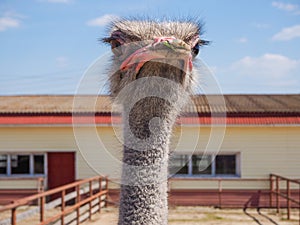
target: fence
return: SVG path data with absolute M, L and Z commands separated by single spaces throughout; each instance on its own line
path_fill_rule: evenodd
M 173 178 L 169 180 L 169 191 L 170 195 L 169 199 L 171 204 L 176 205 L 192 205 L 213 206 L 221 208 L 229 207 L 230 208 L 271 208 L 275 208 L 279 214 L 280 208 L 287 208 L 287 219 L 291 220 L 291 208 L 295 209 L 299 208 L 299 225 L 300 225 L 300 181 L 286 178 L 277 175 L 271 174 L 269 178 L 264 179 L 232 178 Z
M 278 214 L 280 211 L 281 206 L 280 201 L 280 197 L 286 200 L 287 215 L 287 219 L 290 220 L 291 212 L 291 204 L 294 203 L 299 209 L 299 225 L 300 223 L 300 181 L 287 178 L 278 175 L 272 174 L 270 174 L 270 205 L 272 208 L 273 204 L 273 196 L 274 194 L 276 198 L 275 202 L 277 211 Z M 296 198 L 296 194 L 293 198 L 291 191 L 292 187 L 293 184 L 293 189 L 298 189 L 297 193 L 298 197 L 298 200 L 294 199 Z M 275 188 L 274 185 L 274 181 L 275 183 Z M 284 182 L 284 184 L 281 183 Z
M 213 206 L 221 208 L 231 207 L 232 208 L 246 208 L 268 207 L 269 203 L 269 179 L 235 178 L 171 178 L 169 182 L 170 204 L 179 205 L 190 205 Z
M 100 212 L 102 208 L 106 206 L 106 196 L 108 192 L 108 180 L 109 179 L 97 176 L 95 177 L 79 181 L 40 193 L 17 200 L 10 204 L 3 206 L 0 210 L 0 214 L 11 210 L 10 218 L 5 219 L 0 222 L 1 225 L 8 224 L 15 225 L 20 221 L 30 217 L 31 224 L 47 225 L 45 224 L 79 224 L 87 219 L 91 219 L 92 215 L 97 212 Z M 31 205 L 30 209 L 24 212 L 17 213 L 18 208 L 22 206 L 28 206 Z M 39 214 L 36 222 L 32 217 L 34 214 Z

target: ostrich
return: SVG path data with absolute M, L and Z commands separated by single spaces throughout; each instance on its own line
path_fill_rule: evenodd
M 194 22 L 188 20 L 174 21 L 166 20 L 162 21 L 127 19 L 123 19 L 112 22 L 109 35 L 101 40 L 106 43 L 110 44 L 113 54 L 113 58 L 110 72 L 110 92 L 112 99 L 117 101 L 122 107 L 122 115 L 124 126 L 123 131 L 124 141 L 119 213 L 118 225 L 166 225 L 168 215 L 167 188 L 169 145 L 173 125 L 181 109 L 187 100 L 185 93 L 189 93 L 193 82 L 192 63 L 199 51 L 200 46 L 208 43 L 200 38 L 202 27 L 200 21 Z

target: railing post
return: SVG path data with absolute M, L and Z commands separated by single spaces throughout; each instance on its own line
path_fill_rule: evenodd
M 14 208 L 10 211 L 12 212 L 11 217 L 11 223 L 12 225 L 16 225 L 17 221 L 16 212 L 16 208 Z
M 108 177 L 106 177 L 105 180 L 106 184 L 105 185 L 106 189 L 105 187 L 106 192 L 105 205 L 104 207 L 107 207 L 108 202 L 107 199 L 108 187 L 109 189 L 108 184 Z
M 80 185 L 78 185 L 80 184 L 76 185 L 76 203 L 79 203 L 80 201 Z M 80 208 L 79 206 L 76 210 L 76 221 L 77 225 L 81 224 L 80 223 Z
M 45 207 L 45 196 L 42 196 L 40 199 L 40 222 L 43 222 L 44 221 Z
M 286 189 L 287 187 L 287 215 L 289 221 L 290 219 L 290 207 L 291 209 L 290 200 L 290 180 L 286 180 L 287 184 Z
M 222 208 L 222 180 L 220 179 L 218 179 L 218 190 L 219 204 L 219 208 Z
M 64 225 L 64 218 L 65 204 L 65 190 L 62 190 L 61 195 L 61 210 L 62 214 L 61 219 L 61 225 Z
M 44 178 L 40 177 L 39 179 L 38 177 L 38 193 L 45 191 L 44 190 Z
M 99 194 L 102 190 L 102 177 L 100 177 L 99 180 Z M 100 195 L 99 198 L 99 214 L 101 211 L 101 207 L 102 199 L 102 195 Z
M 93 196 L 93 192 L 92 185 L 93 181 L 91 179 L 89 182 L 89 197 L 92 197 Z M 89 220 L 93 219 L 92 218 L 92 201 L 89 201 Z
M 37 224 L 49 224 L 56 221 L 64 225 L 66 221 L 66 213 L 73 213 L 78 216 L 74 219 L 79 225 L 81 218 L 81 210 L 80 206 L 84 205 L 91 204 L 90 212 L 92 216 L 94 207 L 98 207 L 96 202 L 96 206 L 93 204 L 95 199 L 100 199 L 99 204 L 99 211 L 102 205 L 103 199 L 101 195 L 105 195 L 108 191 L 108 177 L 103 177 L 99 176 L 97 177 L 91 178 L 69 184 L 50 190 L 20 199 L 17 201 L 11 203 L 0 208 L 0 212 L 7 212 L 10 214 L 9 223 L 12 225 L 17 225 L 17 213 L 20 206 L 27 205 L 33 202 L 37 202 L 37 209 L 39 214 Z M 46 211 L 49 207 L 56 207 L 57 205 L 61 208 L 55 215 L 51 216 L 47 216 Z M 57 193 L 61 199 L 53 206 L 47 205 L 47 201 L 52 199 L 54 194 L 56 197 Z M 68 200 L 67 199 L 67 195 L 68 191 L 72 191 L 72 204 L 75 197 L 76 204 L 69 207 L 67 207 Z M 81 199 L 81 194 L 83 193 L 85 198 L 89 192 L 90 197 Z M 99 193 L 98 190 L 97 182 L 99 182 Z M 84 187 L 84 191 L 80 189 Z
M 269 202 L 271 209 L 273 205 L 273 195 L 274 189 L 273 180 L 273 176 L 274 175 L 270 174 L 270 181 L 269 179 L 270 185 L 270 204 Z
M 279 185 L 279 178 L 280 177 L 276 176 L 276 205 L 277 211 L 275 212 L 279 213 L 280 210 L 279 195 L 280 190 Z

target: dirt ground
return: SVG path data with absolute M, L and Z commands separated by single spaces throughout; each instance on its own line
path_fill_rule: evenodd
M 291 220 L 286 220 L 287 217 L 285 209 L 281 210 L 280 214 L 276 214 L 275 209 L 260 209 L 262 210 L 250 209 L 244 211 L 241 209 L 217 209 L 209 207 L 174 207 L 169 209 L 169 225 L 244 225 L 299 225 L 299 210 L 292 210 Z M 88 220 L 82 224 L 85 225 L 117 225 L 118 209 L 114 207 L 102 208 L 101 214 L 97 213 L 92 216 L 92 220 Z M 18 225 L 31 225 L 38 224 L 39 218 L 38 214 L 28 219 L 18 222 Z M 61 209 L 57 208 L 58 209 L 46 210 L 46 218 L 57 213 Z M 0 219 L 9 218 L 10 216 L 9 211 L 4 214 L 0 214 Z M 27 207 L 19 208 L 19 212 L 27 210 Z
M 242 209 L 218 209 L 206 207 L 175 207 L 169 209 L 169 225 L 197 225 L 201 224 L 206 225 L 270 225 L 299 225 L 299 210 L 293 210 L 291 220 L 286 220 L 286 213 L 283 208 L 281 213 L 277 215 L 275 210 L 271 209 L 263 209 L 259 210 L 253 209 L 249 209 L 244 212 Z M 95 214 L 90 221 L 85 222 L 84 225 L 117 225 L 117 217 L 118 215 L 117 208 L 107 208 L 103 209 L 101 214 Z

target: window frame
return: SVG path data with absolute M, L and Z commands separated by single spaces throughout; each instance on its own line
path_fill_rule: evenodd
M 47 167 L 48 169 L 47 162 L 47 154 L 43 152 L 27 153 L 29 152 L 13 152 L 9 153 L 0 153 L 2 155 L 6 155 L 7 157 L 7 169 L 6 174 L 0 174 L 0 177 L 46 177 L 47 175 Z M 12 155 L 28 155 L 29 157 L 29 173 L 19 174 L 13 174 L 11 170 Z M 44 173 L 42 174 L 35 174 L 34 171 L 34 156 L 37 156 L 35 155 L 43 156 L 44 158 Z
M 239 152 L 220 152 L 217 154 L 206 154 L 206 155 L 210 155 L 212 159 L 211 168 L 211 174 L 193 174 L 192 170 L 193 168 L 192 156 L 195 155 L 204 155 L 203 153 L 192 154 L 182 153 L 178 153 L 178 152 L 175 154 L 180 155 L 187 155 L 188 159 L 187 163 L 188 165 L 188 173 L 186 174 L 172 174 L 171 176 L 175 178 L 240 178 L 241 176 L 241 153 Z M 225 155 L 234 155 L 235 157 L 235 174 L 216 174 L 216 156 L 222 156 Z

